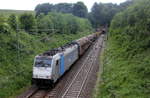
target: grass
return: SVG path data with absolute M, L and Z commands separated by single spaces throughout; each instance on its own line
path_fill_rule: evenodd
M 91 33 L 88 31 L 83 32 L 79 32 L 76 34 L 43 34 L 45 33 L 41 34 L 31 35 L 23 31 L 18 33 L 19 38 L 17 37 L 17 33 L 12 31 L 12 32 L 6 34 L 2 33 L 0 33 L 0 56 L 1 54 L 0 61 L 0 98 L 6 98 L 10 97 L 13 98 L 25 89 L 25 87 L 30 85 L 30 83 L 32 76 L 32 68 L 34 57 L 38 54 L 42 53 L 53 48 L 60 47 L 58 46 L 64 45 L 64 44 L 79 38 L 87 35 Z M 18 47 L 19 44 L 19 49 Z

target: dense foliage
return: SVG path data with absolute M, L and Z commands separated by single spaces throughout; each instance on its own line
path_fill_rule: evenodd
M 91 22 L 93 25 L 93 27 L 97 28 L 101 26 L 110 24 L 110 22 L 113 17 L 118 11 L 117 7 L 119 7 L 117 5 L 109 3 L 107 4 L 98 3 L 100 4 L 96 3 L 95 3 L 92 8 L 92 10 L 89 16 L 89 18 Z
M 103 3 L 105 4 L 101 3 L 95 3 L 92 8 L 90 13 L 89 14 L 88 18 L 91 22 L 94 28 L 97 28 L 101 26 L 109 26 L 111 21 L 115 14 L 119 12 L 124 10 L 125 9 L 130 5 L 132 4 L 132 1 L 130 0 L 128 1 L 127 1 L 123 3 L 120 4 L 120 5 L 109 3 Z
M 87 15 L 88 11 L 86 6 L 85 6 L 83 2 L 76 2 L 78 3 L 74 4 L 73 9 L 73 15 L 80 17 L 87 17 Z
M 20 25 L 18 25 L 18 29 L 22 29 L 28 32 L 32 30 L 33 28 L 34 30 L 35 23 L 35 19 L 33 15 L 32 14 L 28 14 L 24 13 L 26 14 L 22 14 L 19 18 Z
M 148 0 L 134 0 L 134 4 L 124 11 L 116 15 L 113 20 L 111 24 L 110 31 L 108 38 L 107 49 L 105 52 L 104 67 L 103 77 L 103 81 L 100 88 L 99 98 L 149 98 L 150 94 L 150 54 L 149 56 L 150 50 L 150 1 Z
M 78 32 L 81 32 L 85 30 L 88 31 L 92 30 L 90 22 L 86 19 L 79 18 L 75 16 L 74 16 L 71 14 L 70 14 L 54 13 L 50 13 L 47 15 L 41 14 L 38 16 L 37 17 L 37 27 L 40 33 L 42 29 L 43 30 L 44 30 L 48 33 L 52 33 L 54 31 L 58 33 L 74 33 L 74 34 Z
M 16 16 L 13 14 L 6 18 L 4 16 L 0 16 L 0 20 L 2 20 L 0 24 L 1 31 L 6 31 L 4 30 L 8 25 L 8 28 L 12 28 L 10 29 L 17 31 L 24 30 L 29 33 L 31 34 L 36 33 L 43 33 L 41 32 L 50 33 L 74 33 L 81 32 L 85 30 L 88 31 L 92 30 L 92 28 L 90 22 L 89 23 L 88 19 L 85 19 L 77 17 L 71 14 L 65 14 L 53 12 L 50 13 L 46 15 L 42 14 L 41 14 L 36 17 L 33 14 L 25 13 L 18 16 Z
M 88 14 L 87 8 L 84 4 L 83 2 L 78 2 L 73 4 L 71 3 L 60 3 L 55 5 L 47 3 L 45 3 L 37 5 L 35 9 L 37 17 L 40 13 L 43 13 L 47 15 L 49 12 L 55 12 L 66 13 L 70 13 L 76 16 L 83 17 L 87 17 L 87 12 Z
M 17 25 L 18 25 L 16 16 L 13 14 L 11 15 L 10 15 L 8 19 L 8 23 L 13 30 L 17 30 Z
M 72 14 L 76 16 L 84 18 L 88 18 L 92 24 L 94 28 L 99 28 L 101 26 L 109 26 L 112 19 L 115 14 L 119 12 L 124 10 L 125 9 L 134 2 L 131 1 L 133 0 L 128 0 L 125 2 L 120 4 L 120 5 L 109 3 L 95 3 L 92 8 L 90 12 L 88 13 L 87 7 L 85 6 L 83 2 L 71 3 L 61 3 L 53 5 L 54 4 L 45 3 L 37 5 L 35 9 L 36 13 L 36 16 L 40 15 L 42 13 L 46 15 L 50 12 L 52 12 L 67 13 Z

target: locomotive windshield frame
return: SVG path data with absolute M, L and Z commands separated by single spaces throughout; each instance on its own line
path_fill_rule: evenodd
M 39 57 L 35 59 L 35 63 L 34 66 L 37 67 L 51 67 L 52 61 L 52 59 L 51 58 Z

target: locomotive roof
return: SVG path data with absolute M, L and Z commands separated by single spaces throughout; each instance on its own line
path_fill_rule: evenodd
M 58 53 L 65 51 L 66 48 L 71 47 L 76 44 L 74 43 L 76 42 L 70 42 L 72 43 L 68 43 L 63 46 L 61 46 L 61 47 L 50 50 L 47 51 L 42 54 L 38 55 L 41 56 L 53 56 Z

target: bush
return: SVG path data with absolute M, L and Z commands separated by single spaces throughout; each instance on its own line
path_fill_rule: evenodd
M 15 15 L 13 14 L 11 15 L 10 15 L 8 19 L 8 23 L 12 29 L 16 31 L 17 29 L 17 19 Z
M 5 23 L 4 24 L 0 24 L 0 33 L 9 33 L 10 31 L 8 30 L 10 30 L 9 26 Z
M 85 31 L 85 30 L 88 31 L 92 30 L 92 28 L 90 22 L 86 19 L 79 18 L 70 14 L 54 13 L 49 13 L 48 15 L 44 15 L 42 14 L 37 17 L 37 25 L 38 29 L 43 30 L 44 33 L 44 30 L 49 30 L 45 32 L 50 33 L 54 32 L 53 31 L 53 30 L 58 33 L 71 33 L 76 34 L 74 33 Z
M 30 31 L 31 33 L 32 29 L 36 28 L 35 27 L 35 19 L 33 15 L 31 14 L 23 13 L 25 14 L 22 14 L 19 18 L 20 23 L 20 27 L 19 28 L 23 29 L 28 32 Z

